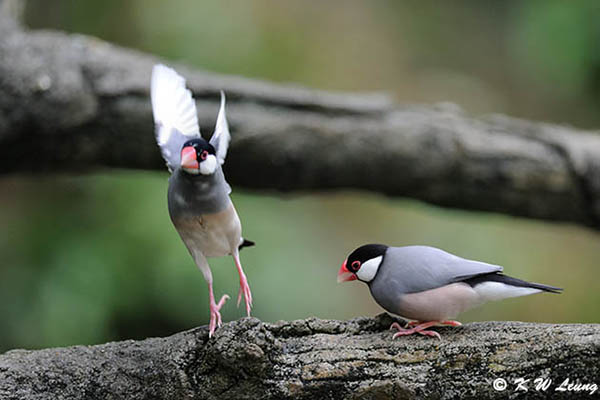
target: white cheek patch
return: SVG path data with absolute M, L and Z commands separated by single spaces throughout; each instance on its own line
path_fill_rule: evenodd
M 358 278 L 362 281 L 366 282 L 370 282 L 375 276 L 382 261 L 383 256 L 379 256 L 369 260 L 363 263 L 360 268 L 356 274 Z
M 199 170 L 201 174 L 208 175 L 213 174 L 215 171 L 218 163 L 216 157 L 213 155 L 208 155 L 207 158 L 199 163 Z

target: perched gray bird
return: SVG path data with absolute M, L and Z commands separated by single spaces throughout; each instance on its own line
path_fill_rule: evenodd
M 252 305 L 252 295 L 239 258 L 239 248 L 246 246 L 252 246 L 252 242 L 243 239 L 240 220 L 229 196 L 231 189 L 225 180 L 221 166 L 224 162 L 230 139 L 230 135 L 225 113 L 225 96 L 221 91 L 221 102 L 214 133 L 209 142 L 202 138 L 198 124 L 195 104 L 190 91 L 185 88 L 185 80 L 172 69 L 162 65 L 156 65 L 153 69 L 151 83 L 151 95 L 153 112 L 156 129 L 156 139 L 169 170 L 172 174 L 169 180 L 168 197 L 168 207 L 171 220 L 208 284 L 209 288 L 210 313 L 209 336 L 212 336 L 215 330 L 222 322 L 219 310 L 230 296 L 224 295 L 216 303 L 213 292 L 213 280 L 207 257 L 215 257 L 232 255 L 239 274 L 240 286 L 237 303 L 239 307 L 243 293 L 248 316 Z
M 416 333 L 441 338 L 437 332 L 424 330 L 432 326 L 439 325 L 460 326 L 459 322 L 450 320 L 462 312 L 488 301 L 528 295 L 543 292 L 560 293 L 561 288 L 523 281 L 502 274 L 502 267 L 481 262 L 464 259 L 433 247 L 423 246 L 390 247 L 381 244 L 368 244 L 355 249 L 344 262 L 338 273 L 338 282 L 350 281 L 358 279 L 368 284 L 371 293 L 377 303 L 389 312 L 413 320 L 409 323 L 410 329 L 404 329 L 394 322 L 390 328 L 398 329 L 393 338 Z

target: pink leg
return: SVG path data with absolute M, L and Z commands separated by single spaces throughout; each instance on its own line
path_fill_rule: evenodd
M 238 308 L 241 301 L 242 295 L 243 294 L 245 302 L 247 315 L 250 316 L 250 312 L 252 305 L 252 296 L 251 291 L 244 272 L 241 265 L 238 254 L 234 252 L 233 256 L 238 272 L 240 279 L 240 287 L 238 295 L 237 304 Z
M 395 329 L 399 331 L 393 335 L 393 340 L 400 336 L 404 336 L 409 335 L 416 333 L 423 335 L 435 337 L 442 339 L 438 332 L 426 330 L 424 329 L 437 325 L 440 321 L 430 321 L 428 322 L 423 322 L 412 328 L 408 329 L 402 328 L 398 323 L 394 322 L 390 327 L 390 329 Z
M 455 327 L 462 326 L 462 324 L 458 321 L 448 320 L 444 320 L 446 321 L 440 321 L 439 323 L 442 325 L 446 325 Z
M 218 303 L 215 302 L 213 291 L 212 283 L 209 283 L 209 296 L 210 306 L 209 304 L 210 312 L 209 334 L 209 338 L 212 337 L 215 331 L 216 327 L 220 327 L 222 325 L 222 321 L 220 313 L 220 309 L 224 304 L 229 297 L 227 294 L 223 295 Z

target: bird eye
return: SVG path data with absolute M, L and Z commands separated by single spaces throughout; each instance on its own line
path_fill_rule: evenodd
M 361 265 L 360 261 L 353 261 L 351 264 L 350 268 L 351 272 L 355 272 L 359 270 Z
M 208 156 L 208 152 L 205 150 L 203 150 L 200 155 L 201 160 L 206 160 Z

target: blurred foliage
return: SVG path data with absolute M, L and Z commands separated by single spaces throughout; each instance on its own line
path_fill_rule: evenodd
M 562 1 L 364 2 L 219 1 L 97 0 L 91 1 L 28 0 L 27 21 L 32 28 L 53 28 L 89 34 L 202 68 L 329 89 L 390 91 L 405 102 L 454 101 L 473 113 L 500 112 L 528 118 L 597 127 L 600 121 L 600 40 L 599 7 L 595 1 L 566 2 Z M 93 343 L 171 333 L 208 322 L 207 286 L 169 220 L 166 205 L 167 174 L 113 171 L 91 176 L 13 176 L 0 179 L 0 321 L 0 350 Z M 355 192 L 284 196 L 270 192 L 250 193 L 234 188 L 233 198 L 244 225 L 244 234 L 258 245 L 242 251 L 242 259 L 255 297 L 254 315 L 268 321 L 309 317 L 343 318 L 380 312 L 363 284 L 336 285 L 336 271 L 348 252 L 362 243 L 428 244 L 468 257 L 504 265 L 507 272 L 521 278 L 566 287 L 563 296 L 541 295 L 492 303 L 465 314 L 460 320 L 503 319 L 555 322 L 598 322 L 597 264 L 600 254 L 599 234 L 578 227 L 525 220 L 489 214 L 440 209 L 414 202 Z M 237 295 L 238 276 L 230 258 L 211 259 L 217 294 Z M 236 319 L 244 314 L 231 300 L 223 309 L 224 320 Z

